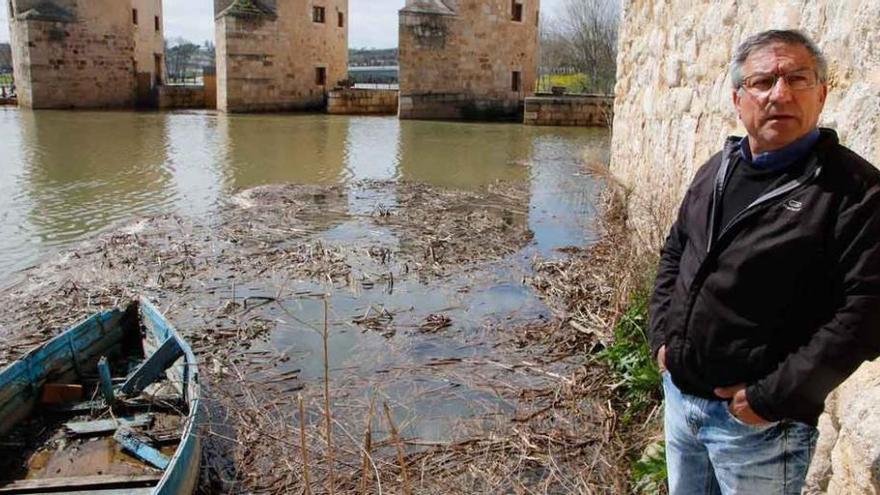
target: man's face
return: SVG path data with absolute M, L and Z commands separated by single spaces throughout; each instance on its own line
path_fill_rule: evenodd
M 827 84 L 821 82 L 807 89 L 794 89 L 786 78 L 779 77 L 773 86 L 764 92 L 754 87 L 750 88 L 742 87 L 733 91 L 733 101 L 740 119 L 748 133 L 751 153 L 755 154 L 781 148 L 803 136 L 816 127 L 827 93 Z M 747 82 L 750 77 L 769 76 L 772 82 L 774 76 L 816 72 L 816 64 L 809 51 L 803 45 L 775 43 L 753 51 L 743 65 L 743 74 Z

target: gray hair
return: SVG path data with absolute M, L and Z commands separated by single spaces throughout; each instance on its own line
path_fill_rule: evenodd
M 737 89 L 742 86 L 744 78 L 742 68 L 747 59 L 754 51 L 774 43 L 781 43 L 793 45 L 800 45 L 806 48 L 814 58 L 819 81 L 823 83 L 827 81 L 828 73 L 828 64 L 824 55 L 815 43 L 805 34 L 798 30 L 769 30 L 752 35 L 742 42 L 737 48 L 730 66 L 731 79 L 733 88 Z

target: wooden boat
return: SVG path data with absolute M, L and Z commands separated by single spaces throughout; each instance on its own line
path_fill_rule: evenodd
M 125 307 L 96 314 L 35 349 L 0 372 L 0 493 L 31 493 L 168 495 L 192 493 L 198 480 L 200 449 L 198 430 L 201 421 L 199 379 L 196 359 L 188 345 L 150 302 L 143 298 Z

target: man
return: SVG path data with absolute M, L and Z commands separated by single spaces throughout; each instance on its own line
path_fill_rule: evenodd
M 880 355 L 880 171 L 838 142 L 835 131 L 816 128 L 827 94 L 827 62 L 814 43 L 798 31 L 766 31 L 750 37 L 738 47 L 731 65 L 734 107 L 747 132 L 746 138 L 728 138 L 723 150 L 697 171 L 662 251 L 651 309 L 650 342 L 664 376 L 668 476 L 671 494 L 800 494 L 817 437 L 815 426 L 826 396 L 863 362 Z

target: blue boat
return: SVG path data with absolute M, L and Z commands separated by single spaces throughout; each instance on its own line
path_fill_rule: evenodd
M 125 307 L 96 314 L 33 350 L 0 372 L 0 493 L 30 493 L 167 495 L 193 493 L 198 481 L 201 447 L 199 428 L 202 420 L 197 362 L 191 348 L 148 299 L 142 298 Z

